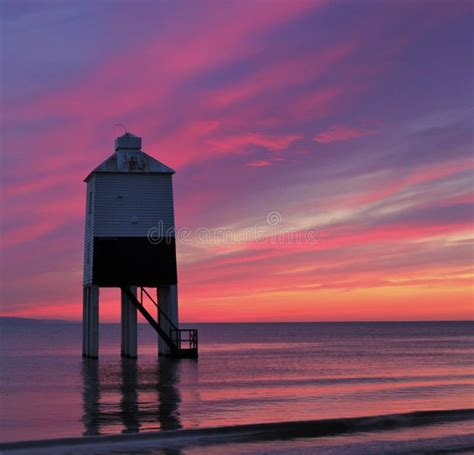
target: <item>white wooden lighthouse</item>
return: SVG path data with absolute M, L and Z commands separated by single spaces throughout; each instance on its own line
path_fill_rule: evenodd
M 99 353 L 99 287 L 117 287 L 121 289 L 121 320 L 122 328 L 121 355 L 128 357 L 137 357 L 137 309 L 158 333 L 158 347 L 160 355 L 179 357 L 197 357 L 197 330 L 179 330 L 178 309 L 177 274 L 172 178 L 175 171 L 142 151 L 142 139 L 127 132 L 115 140 L 115 153 L 98 166 L 86 177 L 87 189 L 84 258 L 83 303 L 83 356 L 97 358 Z M 149 307 L 156 306 L 156 318 L 150 314 Z

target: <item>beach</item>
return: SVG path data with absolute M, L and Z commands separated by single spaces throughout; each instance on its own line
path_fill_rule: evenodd
M 147 454 L 173 453 L 178 454 L 200 452 L 215 453 L 261 453 L 269 450 L 287 453 L 290 449 L 299 453 L 311 453 L 317 449 L 322 449 L 326 452 L 343 453 L 371 453 L 392 452 L 397 453 L 430 450 L 434 447 L 448 452 L 471 453 L 474 448 L 474 439 L 471 434 L 474 409 L 451 411 L 432 411 L 356 418 L 246 425 L 185 430 L 169 430 L 161 433 L 153 432 L 138 434 L 59 439 L 36 441 L 26 441 L 1 445 L 2 449 L 5 453 L 57 454 L 64 453 L 121 453 L 131 451 Z

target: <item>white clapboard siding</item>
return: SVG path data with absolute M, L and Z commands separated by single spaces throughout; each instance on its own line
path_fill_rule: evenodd
M 147 237 L 151 229 L 156 228 L 162 229 L 163 235 L 169 235 L 173 233 L 174 225 L 172 178 L 170 174 L 118 174 L 96 173 L 93 178 L 94 182 L 93 197 L 93 216 L 94 220 L 93 237 Z

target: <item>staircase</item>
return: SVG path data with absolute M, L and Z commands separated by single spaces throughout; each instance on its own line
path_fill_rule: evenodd
M 146 290 L 144 287 L 140 287 L 140 301 L 128 286 L 122 286 L 121 290 L 129 299 L 137 309 L 154 329 L 170 349 L 170 356 L 176 358 L 198 358 L 198 331 L 195 329 L 180 329 L 176 327 L 166 314 L 162 310 L 158 304 Z M 158 310 L 158 320 L 155 320 L 153 316 L 149 313 L 143 304 L 143 296 L 148 297 Z

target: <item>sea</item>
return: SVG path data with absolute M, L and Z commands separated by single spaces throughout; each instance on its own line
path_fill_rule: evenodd
M 138 360 L 120 357 L 120 325 L 100 324 L 100 356 L 98 360 L 81 358 L 81 323 L 2 318 L 0 322 L 0 453 L 82 453 L 205 454 L 322 453 L 334 454 L 409 453 L 474 453 L 474 322 L 270 323 L 183 324 L 183 328 L 197 328 L 199 332 L 199 359 L 173 360 L 157 356 L 157 335 L 150 326 L 140 323 Z M 105 435 L 123 435 L 116 438 L 98 438 Z M 154 435 L 166 434 L 171 436 L 166 440 Z M 83 440 L 94 441 L 88 445 L 80 445 Z

